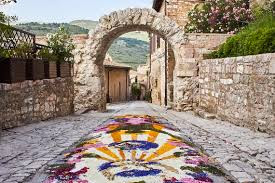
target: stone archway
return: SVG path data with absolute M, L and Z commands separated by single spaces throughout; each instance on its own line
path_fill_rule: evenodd
M 94 30 L 89 33 L 89 37 L 82 51 L 81 56 L 78 61 L 78 70 L 75 74 L 75 106 L 76 110 L 83 108 L 86 108 L 96 110 L 105 110 L 106 106 L 106 99 L 104 87 L 104 70 L 103 63 L 106 53 L 113 41 L 121 35 L 128 32 L 135 31 L 145 31 L 157 34 L 168 41 L 174 51 L 176 63 L 181 59 L 181 53 L 180 51 L 186 42 L 184 33 L 180 27 L 173 21 L 169 18 L 159 13 L 152 9 L 127 9 L 125 10 L 116 11 L 108 15 L 101 18 L 98 25 L 95 30 Z

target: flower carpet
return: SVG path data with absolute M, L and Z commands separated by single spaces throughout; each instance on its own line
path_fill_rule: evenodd
M 48 168 L 47 173 L 48 176 L 44 183 L 203 183 L 222 182 L 217 180 L 225 180 L 225 175 L 216 164 L 188 139 L 184 137 L 179 130 L 162 118 L 150 116 L 132 115 L 126 115 L 124 116 L 118 116 L 110 119 L 98 127 L 83 141 L 64 153 L 64 158 Z

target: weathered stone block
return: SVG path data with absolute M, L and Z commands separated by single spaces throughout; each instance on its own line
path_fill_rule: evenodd
M 244 68 L 243 64 L 238 64 L 237 67 L 237 73 L 243 74 L 244 72 Z
M 229 85 L 233 83 L 233 80 L 231 79 L 220 79 L 220 82 L 225 85 Z
M 236 84 L 240 82 L 240 74 L 233 74 L 233 82 Z
M 187 63 L 182 63 L 179 65 L 179 69 L 177 70 L 177 74 L 175 74 L 179 77 L 188 77 L 188 76 L 190 77 L 195 76 L 197 75 L 198 67 L 196 62 L 185 62 Z
M 269 74 L 275 74 L 275 58 L 274 56 L 273 60 L 271 60 L 269 68 Z
M 194 48 L 184 48 L 184 58 L 194 58 L 194 52 L 195 54 Z

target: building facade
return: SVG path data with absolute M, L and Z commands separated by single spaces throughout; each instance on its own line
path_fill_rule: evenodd
M 203 60 L 203 55 L 208 53 L 214 50 L 230 36 L 226 34 L 188 34 L 186 36 L 186 45 L 184 45 L 180 53 L 175 53 L 169 44 L 169 41 L 162 39 L 160 35 L 150 34 L 150 64 L 149 62 L 150 70 L 150 84 L 152 96 L 152 103 L 163 106 L 167 106 L 180 111 L 186 111 L 191 110 L 198 105 L 199 100 L 197 95 L 198 91 L 198 63 Z M 188 12 L 196 5 L 204 2 L 205 1 L 193 0 L 154 0 L 153 7 L 156 11 L 172 19 L 183 29 L 188 20 Z M 181 58 L 177 64 L 175 61 L 175 55 L 181 55 Z
M 175 60 L 173 51 L 167 41 L 163 39 L 158 35 L 154 34 L 151 34 L 150 37 L 151 73 L 150 71 L 151 84 L 152 102 L 159 105 L 175 108 L 174 101 L 174 80 Z M 196 4 L 201 3 L 201 1 L 195 0 L 160 0 L 154 0 L 153 4 L 153 8 L 158 12 L 163 14 L 174 20 L 183 30 L 188 20 L 188 13 Z

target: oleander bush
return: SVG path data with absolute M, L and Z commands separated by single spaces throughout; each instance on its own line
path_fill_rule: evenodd
M 245 0 L 206 0 L 204 3 L 196 5 L 188 14 L 189 21 L 185 27 L 185 32 L 202 33 L 235 33 L 241 30 L 245 26 L 253 19 L 252 12 L 249 6 L 249 1 Z

